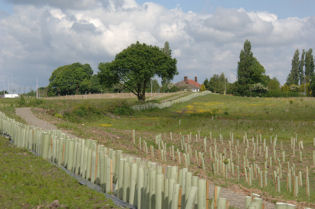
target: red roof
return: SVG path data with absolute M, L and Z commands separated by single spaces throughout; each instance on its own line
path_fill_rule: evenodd
M 199 83 L 193 80 L 188 79 L 185 83 L 190 84 L 188 85 L 192 85 L 198 88 L 202 87 L 201 86 Z

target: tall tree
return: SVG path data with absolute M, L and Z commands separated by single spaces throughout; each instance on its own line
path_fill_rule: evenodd
M 287 85 L 291 85 L 292 84 L 298 85 L 299 83 L 299 67 L 300 63 L 299 58 L 299 51 L 297 48 L 296 50 L 293 57 L 291 64 L 291 70 L 288 76 L 287 81 Z
M 252 51 L 251 50 L 251 44 L 249 40 L 244 41 L 244 47 L 241 51 L 240 54 L 240 60 L 238 63 L 237 77 L 238 79 L 236 83 L 236 93 L 242 95 L 250 95 L 250 85 L 252 84 L 261 83 L 265 85 L 265 69 L 253 55 Z
M 86 81 L 91 79 L 93 72 L 93 71 L 89 64 L 88 64 L 72 63 L 74 64 L 62 66 L 53 71 L 53 72 L 49 80 L 50 82 L 48 86 L 48 95 L 52 96 L 55 95 L 69 95 L 79 93 L 86 93 L 84 92 L 80 92 L 80 87 L 84 84 L 85 86 Z
M 305 82 L 304 79 L 304 67 L 305 61 L 304 63 L 305 59 L 305 51 L 303 48 L 302 52 L 301 57 L 299 64 L 299 84 L 301 85 Z
M 161 82 L 162 86 L 161 88 L 162 92 L 168 92 L 170 84 L 170 79 L 169 79 L 166 77 L 162 77 L 162 81 Z M 168 41 L 167 40 L 164 44 L 164 46 L 161 50 L 168 56 L 171 57 L 172 55 L 172 51 L 171 49 Z
M 314 74 L 314 58 L 312 54 L 312 49 L 310 49 L 306 52 L 305 57 L 305 78 L 307 83 L 309 83 L 311 79 Z
M 314 98 L 315 96 L 315 75 L 313 75 L 310 83 L 310 89 L 312 93 L 311 94 Z
M 139 100 L 144 101 L 145 99 L 145 91 L 148 85 L 150 85 L 150 81 L 152 77 L 157 76 L 163 78 L 172 79 L 177 74 L 176 59 L 169 56 L 165 54 L 162 50 L 155 46 L 148 45 L 137 42 L 137 43 L 131 45 L 115 56 L 115 60 L 110 63 L 99 63 L 99 75 L 101 83 L 102 83 L 108 87 L 118 83 L 124 88 L 135 94 Z
M 164 48 L 163 46 L 162 50 L 167 56 L 171 57 L 172 53 L 172 50 L 171 49 L 168 41 L 167 40 L 164 44 Z

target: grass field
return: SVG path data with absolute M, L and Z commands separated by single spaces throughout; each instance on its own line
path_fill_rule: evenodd
M 152 157 L 139 149 L 131 143 L 131 130 L 135 129 L 137 138 L 141 137 L 149 146 L 158 147 L 154 139 L 157 134 L 162 134 L 162 138 L 166 143 L 168 149 L 172 146 L 183 151 L 180 147 L 180 136 L 198 136 L 198 140 L 189 142 L 192 149 L 199 152 L 203 151 L 203 137 L 209 137 L 211 133 L 213 139 L 224 139 L 218 145 L 219 152 L 225 153 L 228 148 L 228 141 L 233 133 L 235 141 L 239 140 L 244 142 L 244 136 L 249 139 L 253 137 L 256 139 L 261 138 L 267 140 L 270 151 L 272 146 L 269 142 L 270 138 L 278 140 L 277 154 L 280 159 L 281 152 L 285 151 L 286 159 L 296 167 L 296 172 L 300 171 L 305 172 L 305 167 L 309 165 L 311 185 L 314 185 L 315 171 L 312 161 L 312 141 L 315 136 L 315 98 L 254 98 L 238 97 L 213 94 L 194 98 L 193 100 L 164 109 L 155 109 L 138 112 L 131 111 L 130 106 L 137 103 L 135 99 L 89 100 L 58 100 L 44 101 L 35 107 L 43 108 L 33 111 L 40 117 L 55 123 L 59 128 L 67 130 L 81 137 L 95 139 L 107 146 L 163 163 L 177 164 L 177 162 L 169 159 L 165 163 L 158 157 Z M 299 197 L 294 197 L 292 193 L 285 192 L 286 184 L 284 180 L 281 184 L 281 195 L 272 184 L 264 188 L 259 188 L 259 183 L 256 178 L 251 185 L 243 180 L 239 183 L 255 191 L 257 189 L 266 196 L 273 198 L 315 202 L 315 188 L 311 187 L 311 196 L 309 200 L 305 195 L 305 188 L 300 188 Z M 221 175 L 212 175 L 210 165 L 212 160 L 206 160 L 208 171 L 204 172 L 196 158 L 192 157 L 192 165 L 190 169 L 197 175 L 206 176 L 218 184 L 228 185 L 238 183 L 233 180 L 227 182 Z M 242 156 L 248 148 L 249 162 L 262 166 L 265 162 L 261 153 L 254 157 L 252 151 L 253 143 L 245 147 L 237 148 Z M 303 161 L 298 160 L 298 150 L 295 156 L 290 147 L 291 137 L 304 142 Z M 16 101 L 6 105 L 6 111 L 10 114 L 14 115 L 12 108 Z M 285 161 L 282 166 L 283 172 L 287 173 Z M 273 170 L 269 168 L 269 176 L 273 175 Z M 170 131 L 173 135 L 173 140 L 170 140 Z M 274 166 L 277 162 L 273 159 Z M 214 146 L 213 141 L 210 145 Z
M 255 135 L 260 133 L 267 137 L 277 135 L 279 139 L 289 140 L 293 136 L 297 134 L 299 138 L 309 141 L 314 137 L 315 119 L 315 98 L 247 98 L 212 94 L 207 96 L 199 97 L 187 102 L 175 105 L 170 108 L 159 110 L 157 109 L 140 112 L 132 112 L 128 109 L 128 105 L 133 105 L 136 101 L 131 99 L 123 100 L 118 99 L 114 100 L 63 101 L 52 101 L 46 102 L 40 106 L 44 108 L 52 115 L 61 118 L 61 123 L 83 123 L 87 126 L 96 127 L 100 127 L 104 124 L 109 124 L 103 126 L 106 131 L 132 130 L 133 129 L 142 132 L 160 133 L 173 132 L 186 134 L 191 132 L 196 133 L 200 131 L 202 135 L 208 135 L 211 130 L 214 136 L 228 136 L 232 131 L 236 137 L 241 137 L 246 133 Z M 117 117 L 110 114 L 118 115 Z
M 6 138 L 0 137 L 0 208 L 48 208 L 54 205 L 53 201 L 58 200 L 60 208 L 116 208 L 110 200 L 105 199 L 104 195 L 96 192 L 86 187 L 81 185 L 61 170 L 42 159 L 33 155 L 25 150 L 13 147 Z

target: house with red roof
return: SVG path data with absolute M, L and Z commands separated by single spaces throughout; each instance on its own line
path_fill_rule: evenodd
M 194 80 L 188 79 L 188 77 L 186 76 L 184 76 L 184 80 L 176 83 L 175 86 L 181 90 L 189 90 L 193 92 L 199 92 L 201 87 L 201 84 L 198 83 L 197 77 L 196 75 Z

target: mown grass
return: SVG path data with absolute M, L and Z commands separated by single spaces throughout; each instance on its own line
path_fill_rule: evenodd
M 25 150 L 14 147 L 7 139 L 0 137 L 0 208 L 48 208 L 54 200 L 58 200 L 61 206 L 65 208 L 116 208 L 110 200 L 106 199 L 104 195 L 96 192 L 86 187 L 81 185 L 63 171 L 40 158 L 33 155 Z

